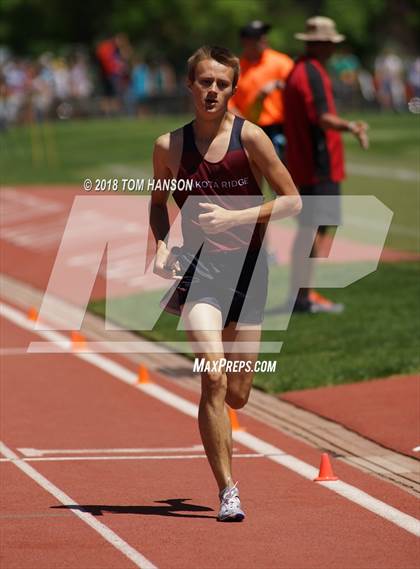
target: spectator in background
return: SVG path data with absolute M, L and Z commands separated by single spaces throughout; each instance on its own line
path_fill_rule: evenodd
M 70 73 L 68 65 L 64 58 L 60 57 L 57 57 L 52 60 L 51 64 L 51 68 L 53 77 L 55 94 L 56 98 L 60 102 L 68 100 L 70 98 L 71 90 L 71 84 Z
M 336 112 L 331 83 L 325 67 L 326 63 L 333 53 L 336 45 L 344 40 L 344 36 L 338 33 L 334 21 L 325 17 L 317 16 L 307 20 L 305 33 L 294 34 L 296 38 L 306 42 L 306 54 L 298 60 L 288 78 L 284 92 L 285 114 L 285 128 L 287 140 L 287 166 L 302 196 L 312 196 L 312 201 L 304 200 L 302 213 L 298 217 L 299 226 L 293 247 L 289 306 L 294 301 L 294 293 L 299 290 L 295 306 L 295 311 L 306 312 L 342 312 L 343 306 L 334 303 L 309 288 L 300 288 L 302 283 L 311 281 L 311 266 L 307 261 L 307 245 L 316 233 L 311 257 L 322 256 L 327 241 L 326 237 L 328 226 L 337 226 L 340 222 L 340 204 L 337 198 L 325 204 L 324 196 L 340 196 L 340 183 L 344 176 L 344 164 L 343 147 L 340 132 L 350 132 L 356 137 L 363 148 L 368 148 L 367 125 L 363 122 L 350 122 L 339 117 Z M 317 218 L 320 214 L 331 222 L 318 228 Z
M 358 77 L 361 66 L 360 61 L 357 56 L 352 53 L 349 48 L 345 47 L 337 53 L 333 55 L 329 63 L 329 68 L 332 73 L 334 84 L 334 91 L 337 98 L 345 107 L 354 106 L 357 102 L 357 96 L 359 92 L 359 84 Z
M 285 143 L 282 90 L 288 75 L 293 67 L 293 60 L 289 57 L 268 47 L 266 35 L 272 26 L 257 20 L 249 23 L 240 29 L 240 36 L 242 47 L 242 55 L 240 59 L 241 72 L 236 92 L 229 102 L 229 110 L 259 125 L 271 139 L 279 156 L 282 157 Z
M 151 93 L 151 75 L 149 66 L 145 62 L 141 56 L 135 55 L 133 61 L 133 65 L 131 75 L 131 80 L 128 98 L 128 103 L 130 111 L 130 114 L 144 114 L 148 112 L 147 103 Z
M 420 57 L 416 57 L 411 63 L 409 67 L 407 80 L 411 98 L 412 97 L 420 97 Z
M 7 126 L 7 95 L 8 97 L 6 81 L 4 73 L 4 66 L 9 54 L 8 48 L 0 47 L 0 132 L 6 130 Z
M 132 55 L 132 49 L 128 38 L 125 34 L 119 33 L 113 37 L 100 42 L 96 49 L 96 54 L 100 67 L 102 81 L 104 93 L 103 109 L 106 114 L 112 114 L 121 112 L 123 104 L 124 97 L 129 85 L 130 67 L 130 63 Z
M 174 93 L 176 89 L 176 80 L 175 73 L 171 65 L 165 60 L 160 57 L 156 57 L 151 64 L 151 74 L 152 94 L 157 96 L 162 95 L 170 95 Z
M 92 68 L 88 59 L 81 51 L 76 51 L 74 55 L 68 58 L 56 56 L 49 52 L 45 52 L 36 60 L 25 59 L 21 60 L 13 57 L 7 52 L 0 62 L 0 75 L 3 83 L 2 88 L 0 113 L 5 124 L 13 123 L 38 121 L 53 118 L 67 119 L 76 115 L 89 113 L 89 100 L 93 93 Z
M 363 100 L 371 106 L 376 106 L 377 101 L 376 98 L 376 91 L 374 79 L 372 74 L 366 69 L 362 68 L 358 74 L 358 81 L 360 92 L 362 96 Z
M 93 84 L 90 70 L 85 56 L 83 53 L 78 52 L 70 59 L 70 79 L 71 97 L 80 102 L 86 101 L 93 93 Z
M 24 62 L 17 59 L 10 59 L 5 65 L 3 70 L 4 84 L 4 90 L 6 94 L 5 111 L 6 118 L 8 123 L 18 122 L 22 117 L 23 111 L 27 100 L 30 87 L 30 81 L 29 66 Z
M 390 50 L 386 50 L 383 54 L 378 56 L 375 60 L 375 79 L 377 86 L 377 94 L 380 105 L 384 109 L 390 109 L 399 112 L 405 109 L 406 100 L 404 80 L 404 66 L 401 58 Z
M 41 121 L 46 120 L 55 98 L 63 92 L 57 90 L 59 84 L 56 80 L 54 73 L 51 68 L 51 58 L 50 54 L 44 54 L 39 59 L 38 63 L 31 66 L 31 76 L 30 99 L 29 120 Z

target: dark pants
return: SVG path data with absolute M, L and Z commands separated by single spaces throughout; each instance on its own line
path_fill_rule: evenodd
M 336 226 L 341 224 L 341 193 L 340 184 L 330 180 L 326 180 L 312 185 L 302 186 L 298 188 L 303 200 L 303 208 L 297 219 L 300 225 L 309 226 L 314 226 L 319 225 L 318 233 L 324 234 L 329 226 Z M 305 200 L 306 195 L 312 198 L 309 200 Z M 324 196 L 332 199 L 323 200 Z

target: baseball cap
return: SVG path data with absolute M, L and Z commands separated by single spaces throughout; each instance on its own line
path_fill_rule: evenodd
M 244 26 L 240 28 L 240 38 L 258 38 L 267 33 L 271 29 L 271 25 L 265 23 L 259 20 L 255 20 L 250 22 Z

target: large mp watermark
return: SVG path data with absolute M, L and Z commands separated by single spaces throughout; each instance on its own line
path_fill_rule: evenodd
M 299 289 L 312 286 L 334 288 L 347 287 L 376 270 L 391 222 L 393 213 L 374 196 L 330 196 L 320 197 L 304 196 L 304 212 L 310 212 L 300 233 L 299 253 L 294 253 L 286 259 L 287 242 L 293 239 L 297 224 L 293 219 L 269 220 L 266 229 L 261 225 L 250 224 L 233 227 L 227 232 L 203 236 L 197 217 L 204 196 L 189 196 L 171 224 L 168 246 L 176 251 L 180 269 L 177 281 L 164 280 L 153 274 L 154 244 L 149 222 L 150 197 L 135 198 L 116 194 L 109 196 L 88 195 L 75 197 L 42 303 L 36 328 L 40 330 L 80 330 L 101 264 L 106 261 L 105 328 L 109 330 L 125 328 L 141 331 L 152 330 L 164 310 L 173 308 L 182 287 L 182 302 L 207 302 L 220 308 L 225 323 L 234 304 L 237 312 L 233 319 L 243 326 L 253 321 L 258 310 L 263 311 L 267 300 L 267 307 L 282 306 L 282 310 L 267 310 L 262 326 L 266 330 L 283 330 L 287 329 Z M 161 351 L 157 343 L 155 349 L 139 340 L 130 347 L 127 342 L 87 343 L 87 351 L 141 352 Z M 328 256 L 312 258 L 311 253 L 318 226 L 336 226 Z M 131 304 L 125 303 L 121 286 L 116 286 L 115 274 L 123 278 L 121 260 L 122 252 L 130 249 L 130 284 Z M 223 207 L 232 211 L 262 204 L 260 196 L 246 196 L 223 196 Z M 103 219 L 113 220 L 113 230 L 109 236 L 105 230 L 99 232 L 89 221 L 92 210 Z M 70 299 L 72 308 L 61 321 L 57 323 L 57 304 L 62 298 Z M 281 346 L 279 342 L 261 343 L 261 352 L 278 352 Z M 191 348 L 191 343 L 177 342 L 171 345 L 181 353 Z M 297 280 L 290 280 L 290 261 L 299 267 Z M 281 265 L 270 265 L 267 274 L 267 251 L 270 258 L 280 259 Z M 81 259 L 90 269 L 82 273 L 75 270 Z M 205 196 L 205 202 L 222 205 L 218 197 Z M 127 326 L 127 306 L 136 307 Z M 90 245 L 88 258 L 83 254 L 86 242 Z M 178 328 L 186 328 L 181 317 Z M 242 349 L 245 353 L 250 348 L 244 343 Z M 47 342 L 42 351 L 49 351 Z M 115 231 L 115 223 L 122 231 Z

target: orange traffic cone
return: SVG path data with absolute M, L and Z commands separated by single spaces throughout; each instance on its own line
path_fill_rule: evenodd
M 322 453 L 319 473 L 318 477 L 313 481 L 337 481 L 339 478 L 334 475 L 330 460 L 328 453 Z
M 141 384 L 149 383 L 149 372 L 147 368 L 147 367 L 142 364 L 140 364 L 138 372 L 138 383 Z
M 28 320 L 35 321 L 38 319 L 38 312 L 36 308 L 32 307 L 30 307 L 27 313 Z
M 72 348 L 74 351 L 85 348 L 86 346 L 86 340 L 85 336 L 80 333 L 76 331 L 72 331 L 71 334 Z
M 232 431 L 241 431 L 243 430 L 240 426 L 238 418 L 236 411 L 228 406 L 229 417 L 230 419 Z

